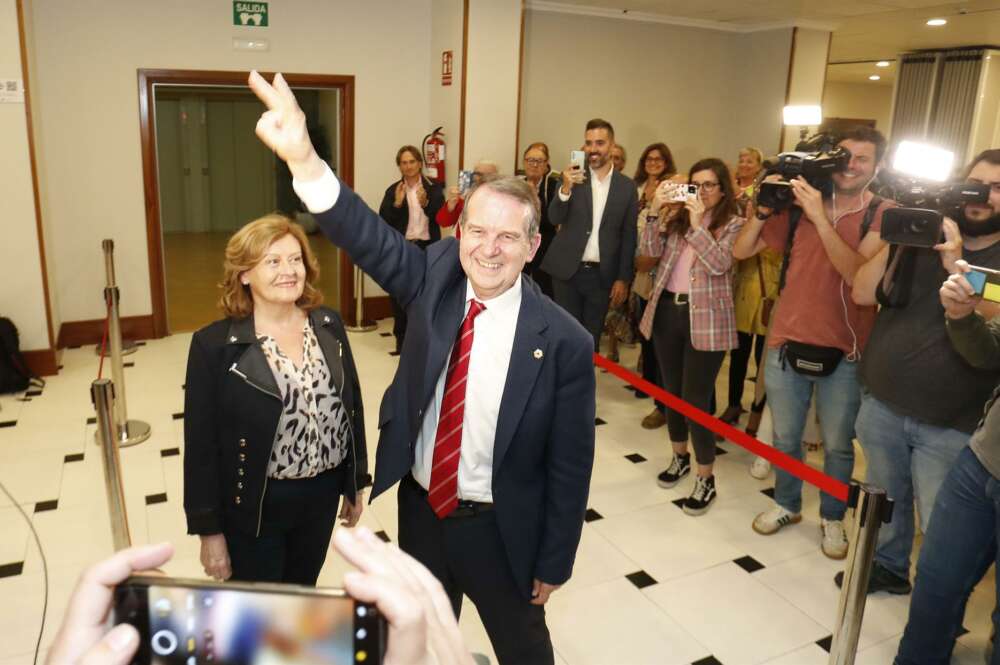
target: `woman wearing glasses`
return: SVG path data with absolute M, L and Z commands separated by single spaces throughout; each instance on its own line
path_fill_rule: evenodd
M 541 244 L 533 260 L 525 265 L 524 270 L 539 286 L 544 293 L 552 299 L 553 295 L 551 276 L 539 269 L 545 254 L 556 232 L 555 227 L 548 221 L 548 204 L 554 198 L 561 183 L 561 178 L 552 171 L 549 162 L 549 151 L 546 143 L 536 142 L 528 146 L 523 155 L 525 179 L 534 186 L 541 205 L 541 217 L 539 229 L 541 236 Z
M 737 341 L 732 286 L 732 247 L 744 220 L 738 213 L 737 199 L 729 169 L 720 159 L 708 158 L 695 163 L 689 171 L 688 182 L 698 187 L 698 195 L 688 195 L 675 213 L 666 203 L 677 193 L 677 184 L 666 182 L 658 186 L 649 207 L 645 211 L 647 224 L 658 224 L 661 234 L 643 234 L 643 255 L 660 257 L 652 292 L 640 323 L 640 332 L 654 344 L 665 389 L 705 412 L 709 410 L 717 376 L 726 351 L 737 348 Z M 688 515 L 701 515 L 709 509 L 716 496 L 714 475 L 715 441 L 713 432 L 668 409 L 667 424 L 674 455 L 670 466 L 658 476 L 658 483 L 667 489 L 676 485 L 691 471 L 688 437 L 693 445 L 697 466 L 695 486 L 681 507 Z

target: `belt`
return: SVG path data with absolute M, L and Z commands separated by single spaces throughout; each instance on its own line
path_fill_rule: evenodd
M 664 291 L 664 295 L 670 297 L 674 305 L 680 306 L 687 305 L 690 299 L 688 293 L 676 293 L 668 291 Z
M 445 519 L 451 519 L 473 517 L 486 512 L 494 510 L 494 503 L 481 502 L 466 500 L 459 500 L 458 505 Z M 421 486 L 410 473 L 403 479 L 411 484 L 421 496 L 426 497 L 429 492 Z
M 600 263 L 593 261 L 582 261 L 579 266 L 583 269 L 594 269 L 600 267 Z

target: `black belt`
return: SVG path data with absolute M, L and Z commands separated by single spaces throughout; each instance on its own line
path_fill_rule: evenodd
M 579 266 L 584 269 L 594 269 L 600 267 L 600 263 L 593 261 L 582 261 Z
M 473 517 L 486 512 L 494 510 L 494 503 L 481 502 L 466 500 L 459 500 L 458 505 L 453 511 L 446 516 L 446 519 Z M 414 488 L 421 496 L 426 497 L 429 492 L 421 486 L 410 473 L 404 477 L 404 481 L 411 483 Z
M 683 306 L 688 304 L 690 299 L 688 293 L 676 293 L 665 290 L 661 297 L 666 296 L 674 305 Z

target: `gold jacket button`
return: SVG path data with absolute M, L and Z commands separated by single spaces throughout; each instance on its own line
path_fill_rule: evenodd
M 237 505 L 241 504 L 241 498 L 240 496 L 236 496 L 235 498 L 235 502 Z
M 244 461 L 246 460 L 246 456 L 245 453 L 240 452 L 239 457 L 240 461 Z
M 238 482 L 237 485 L 238 489 L 243 489 L 243 484 L 242 482 Z
M 247 443 L 245 439 L 241 438 L 239 441 L 239 445 L 241 448 L 245 448 L 247 445 Z
M 245 474 L 245 473 L 243 468 L 239 468 L 238 471 L 238 475 L 240 476 L 244 476 Z

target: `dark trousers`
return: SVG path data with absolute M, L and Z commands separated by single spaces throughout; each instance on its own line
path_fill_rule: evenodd
M 642 374 L 643 379 L 657 386 L 662 387 L 661 374 L 658 360 L 656 356 L 655 346 L 652 340 L 648 340 L 640 333 L 638 337 L 640 345 L 640 354 Z M 638 297 L 639 305 L 638 310 L 640 319 L 648 301 Z M 664 413 L 666 408 L 661 402 L 655 402 L 656 408 Z M 635 391 L 641 396 L 647 395 L 642 391 Z
M 728 396 L 728 405 L 740 407 L 742 403 L 743 394 L 749 359 L 752 349 L 757 367 L 757 372 L 761 371 L 760 366 L 762 358 L 765 340 L 765 336 L 757 335 L 755 342 L 753 334 L 738 332 L 739 347 L 730 351 L 729 381 Z
M 654 319 L 652 336 L 660 366 L 665 390 L 681 398 L 696 408 L 709 412 L 715 389 L 715 381 L 725 355 L 725 351 L 702 351 L 694 349 L 691 343 L 689 309 L 687 304 L 680 305 L 674 304 L 672 295 L 664 290 L 658 303 Z M 712 431 L 690 421 L 679 413 L 667 408 L 667 423 L 670 440 L 674 442 L 687 442 L 689 434 L 697 463 L 705 465 L 715 463 L 715 439 Z
M 556 302 L 591 333 L 594 339 L 595 352 L 599 350 L 600 339 L 609 306 L 610 288 L 606 288 L 601 285 L 600 271 L 597 265 L 581 264 L 577 272 L 568 280 L 552 279 Z
M 405 336 L 407 325 L 407 318 L 406 311 L 394 297 L 390 295 L 389 298 L 394 321 L 392 330 L 396 343 L 396 351 L 400 352 L 402 348 Z M 411 240 L 410 242 L 424 250 L 430 243 L 429 241 L 417 240 Z
M 228 529 L 224 532 L 229 552 L 234 580 L 290 583 L 314 586 L 325 560 L 338 511 L 339 500 L 344 488 L 345 476 L 343 469 L 337 468 L 308 479 L 284 480 L 268 479 L 263 501 L 259 538 L 235 529 Z
M 542 664 L 551 665 L 554 661 L 554 653 L 545 620 L 544 606 L 531 605 L 518 589 L 508 562 L 493 510 L 482 512 L 474 516 L 439 519 L 432 511 L 426 497 L 426 491 L 408 474 L 400 483 L 398 493 L 399 544 L 402 550 L 413 556 L 427 567 L 442 584 L 458 618 L 463 594 L 469 597 L 476 607 L 501 665 Z

